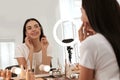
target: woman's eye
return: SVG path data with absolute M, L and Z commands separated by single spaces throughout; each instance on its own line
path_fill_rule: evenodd
M 32 28 L 30 27 L 25 28 L 28 30 L 29 30 Z
M 38 25 L 34 25 L 35 28 L 38 28 Z

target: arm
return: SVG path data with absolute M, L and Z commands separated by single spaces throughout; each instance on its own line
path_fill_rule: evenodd
M 23 48 L 25 47 L 20 46 L 16 48 L 15 53 L 15 57 L 20 67 L 20 65 L 23 65 L 25 69 L 26 67 L 27 69 L 27 63 L 29 59 L 30 65 L 31 68 L 32 57 L 33 51 L 34 49 L 32 44 L 29 38 L 27 36 L 25 39 L 25 43 L 29 49 L 29 53 L 24 53 L 24 52 Z M 26 56 L 23 55 L 25 54 L 29 54 L 30 55 Z M 26 58 L 26 57 L 27 57 L 27 61 Z M 30 62 L 30 60 L 31 60 L 31 61 Z
M 49 65 L 50 65 L 52 57 L 51 59 L 51 57 L 46 55 L 45 53 L 45 56 L 43 52 L 42 59 L 42 64 Z
M 94 80 L 93 73 L 94 75 L 94 70 L 86 68 L 87 67 L 81 66 L 79 67 L 81 67 L 80 70 L 79 80 Z
M 42 63 L 48 65 L 50 65 L 51 61 L 51 57 L 49 56 L 47 56 L 47 51 L 49 43 L 48 42 L 46 37 L 42 37 L 41 40 L 42 53 Z
M 89 23 L 83 23 L 80 29 L 79 30 L 78 35 L 79 33 L 79 38 L 81 42 L 87 38 L 87 37 L 95 34 L 95 32 L 91 27 Z M 92 69 L 87 68 L 81 65 L 80 66 L 80 71 L 79 80 L 93 80 L 94 76 L 93 78 L 94 74 L 94 70 Z
M 19 66 L 22 65 L 23 65 L 26 70 L 27 68 L 27 63 L 28 59 L 31 63 L 30 64 L 31 69 L 32 67 L 32 51 L 30 51 L 28 57 L 27 62 L 26 59 L 24 57 L 20 57 L 16 58 L 19 65 Z
M 26 37 L 25 39 L 25 43 L 28 47 L 29 49 L 29 54 L 27 59 L 27 61 L 23 55 L 23 57 L 19 57 L 18 56 L 17 61 L 19 65 L 23 65 L 25 69 L 26 67 L 27 69 L 27 63 L 29 59 L 30 63 L 30 69 L 32 66 L 32 54 L 34 49 L 31 41 L 29 37 Z M 23 52 L 23 54 L 24 54 L 24 53 Z
M 30 37 L 26 37 L 25 39 L 25 43 L 28 47 L 29 49 L 29 53 L 28 58 L 26 62 L 26 64 L 29 59 L 30 62 L 30 68 L 32 71 L 32 62 L 34 49 L 33 45 L 31 41 Z
M 26 67 L 27 69 L 27 63 L 24 57 L 19 57 L 21 58 L 17 58 L 17 61 L 19 65 L 23 65 L 25 69 Z

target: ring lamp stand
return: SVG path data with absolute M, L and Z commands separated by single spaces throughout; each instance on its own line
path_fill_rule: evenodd
M 53 32 L 53 36 L 56 42 L 60 45 L 64 47 L 67 47 L 75 44 L 78 40 L 77 38 L 73 39 L 65 39 L 61 41 L 58 39 L 56 32 L 59 25 L 64 21 L 67 21 L 65 20 L 59 19 L 61 20 L 56 21 L 58 22 L 54 25 Z M 66 52 L 65 53 L 65 77 L 67 77 L 67 73 L 66 75 L 67 69 L 67 65 Z M 73 20 L 66 20 L 73 23 L 73 25 L 75 25 L 75 21 Z

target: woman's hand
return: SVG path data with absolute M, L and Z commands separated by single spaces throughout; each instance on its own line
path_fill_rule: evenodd
M 41 40 L 41 46 L 42 50 L 47 50 L 47 48 L 49 44 L 46 37 L 42 37 Z
M 31 37 L 26 37 L 25 39 L 25 43 L 28 47 L 30 50 L 30 51 L 34 51 L 34 47 L 30 38 Z
M 77 73 L 80 73 L 80 69 L 81 67 L 78 62 L 77 64 L 75 64 L 74 68 L 71 70 Z
M 79 39 L 81 42 L 87 38 L 87 37 L 95 34 L 95 32 L 91 27 L 89 23 L 83 23 L 81 27 L 78 32 L 79 36 Z

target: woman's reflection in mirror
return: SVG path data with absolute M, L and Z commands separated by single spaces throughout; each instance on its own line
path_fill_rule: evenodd
M 15 58 L 16 58 L 19 65 L 23 65 L 24 67 L 30 69 L 31 71 L 34 67 L 34 70 L 35 74 L 41 73 L 39 69 L 40 64 L 50 65 L 52 56 L 51 55 L 52 52 L 51 51 L 49 47 L 49 43 L 46 36 L 44 34 L 42 26 L 38 20 L 34 18 L 29 18 L 31 19 L 27 19 L 24 24 L 23 31 L 23 43 L 17 46 L 15 52 Z

